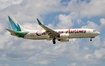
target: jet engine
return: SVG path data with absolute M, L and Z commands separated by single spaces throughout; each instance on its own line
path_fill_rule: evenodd
M 69 38 L 69 34 L 62 33 L 64 34 L 60 34 L 60 39 L 62 39 Z
M 60 39 L 59 37 L 58 41 L 63 42 L 68 42 L 69 40 L 69 34 L 68 34 L 62 33 L 64 34 L 60 34 Z

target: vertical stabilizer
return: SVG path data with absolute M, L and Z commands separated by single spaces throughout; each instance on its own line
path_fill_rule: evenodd
M 24 31 L 24 28 L 22 27 L 21 26 L 12 16 L 8 16 L 9 21 L 11 25 L 11 29 L 16 32 L 19 31 Z

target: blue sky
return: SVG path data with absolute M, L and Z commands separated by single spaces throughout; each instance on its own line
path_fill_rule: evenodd
M 105 66 L 105 40 L 104 42 L 105 38 L 105 13 L 105 0 L 0 0 L 0 38 L 1 36 L 0 43 L 0 66 Z M 57 41 L 57 44 L 55 45 L 52 44 L 52 41 L 43 40 L 39 41 L 35 40 L 29 40 L 15 37 L 10 35 L 5 29 L 9 27 L 10 28 L 8 19 L 7 17 L 8 15 L 12 15 L 24 28 L 35 30 L 38 29 L 42 29 L 37 23 L 37 22 L 36 18 L 38 18 L 47 26 L 51 28 L 57 29 L 60 28 L 90 28 L 97 29 L 100 33 L 101 31 L 101 35 L 95 38 L 94 38 L 92 42 L 90 42 L 88 38 L 82 39 L 71 39 L 69 40 L 71 41 L 62 43 Z

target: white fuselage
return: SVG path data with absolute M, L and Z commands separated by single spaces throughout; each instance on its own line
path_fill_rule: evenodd
M 64 37 L 64 39 L 67 38 L 94 38 L 100 34 L 99 32 L 93 29 L 84 29 L 80 28 L 82 29 L 59 29 L 53 30 L 57 32 L 61 35 L 62 40 Z M 41 40 L 45 39 L 50 40 L 54 38 L 50 38 L 48 34 L 47 34 L 45 30 L 36 30 L 34 31 L 29 31 L 28 34 L 25 35 L 24 38 L 29 39 L 37 40 Z

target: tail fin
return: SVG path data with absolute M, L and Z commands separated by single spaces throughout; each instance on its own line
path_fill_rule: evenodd
M 12 30 L 16 32 L 20 31 L 24 31 L 24 28 L 22 27 L 21 26 L 12 16 L 8 16 L 9 21 L 11 25 Z
M 21 26 L 12 16 L 8 16 L 9 21 L 11 25 L 11 29 L 13 30 L 7 29 L 5 30 L 8 30 L 11 34 L 12 35 L 19 37 L 24 38 L 24 36 L 29 32 L 25 32 L 28 31 L 22 27 Z

